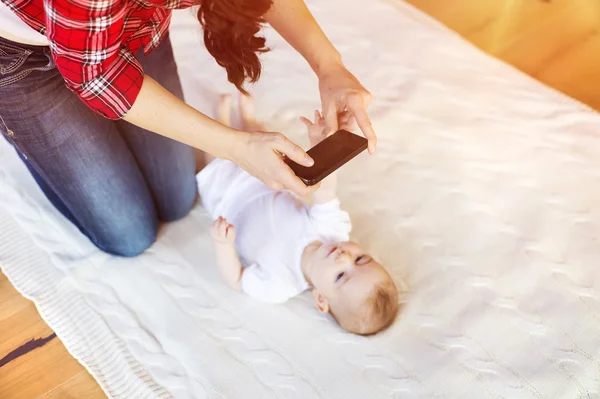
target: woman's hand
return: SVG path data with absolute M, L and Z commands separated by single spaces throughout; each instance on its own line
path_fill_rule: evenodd
M 218 158 L 229 159 L 274 189 L 288 189 L 303 197 L 313 192 L 317 187 L 307 187 L 283 161 L 282 154 L 302 165 L 311 166 L 313 162 L 304 151 L 280 133 L 259 133 L 230 128 L 229 120 L 225 123 L 213 119 L 199 112 L 170 93 L 149 76 L 145 76 L 142 88 L 133 106 L 124 119 L 132 124 L 196 148 Z
M 369 152 L 373 155 L 377 142 L 377 138 L 366 110 L 371 103 L 373 97 L 361 84 L 356 77 L 352 74 L 341 64 L 336 64 L 319 72 L 319 86 L 323 111 L 323 115 L 329 133 L 335 132 L 338 128 L 338 115 L 346 111 L 352 114 L 362 132 L 369 142 Z
M 328 39 L 310 12 L 303 0 L 273 0 L 273 5 L 265 17 L 266 21 L 291 45 L 304 57 L 319 78 L 319 83 L 323 115 L 326 121 L 328 133 L 333 133 L 338 129 L 337 120 L 337 114 L 347 110 L 354 116 L 363 134 L 369 141 L 369 151 L 371 155 L 375 150 L 377 139 L 366 111 L 371 102 L 371 95 L 349 71 L 344 67 L 339 53 Z
M 312 167 L 313 161 L 303 149 L 286 138 L 283 134 L 274 132 L 264 132 L 264 126 L 256 120 L 252 100 L 245 96 L 239 96 L 239 109 L 242 125 L 231 152 L 229 159 L 274 190 L 288 189 L 303 198 L 318 188 L 316 187 L 307 187 L 292 171 L 283 160 L 283 155 L 299 164 Z M 231 126 L 231 106 L 232 98 L 229 94 L 221 97 L 217 110 L 217 120 L 227 126 Z
M 232 161 L 267 185 L 271 189 L 275 190 L 288 189 L 301 197 L 309 195 L 317 187 L 309 188 L 297 177 L 283 159 L 284 155 L 297 163 L 309 167 L 314 163 L 302 148 L 293 143 L 280 133 L 270 132 L 243 132 L 233 152 Z

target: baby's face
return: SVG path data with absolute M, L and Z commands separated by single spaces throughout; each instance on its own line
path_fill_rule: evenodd
M 383 266 L 372 259 L 358 244 L 351 242 L 341 243 L 319 243 L 311 244 L 307 273 L 315 289 L 333 305 L 342 301 L 345 305 L 358 308 L 376 285 L 391 281 L 391 278 Z

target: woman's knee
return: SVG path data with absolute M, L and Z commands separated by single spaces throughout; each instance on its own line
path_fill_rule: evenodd
M 146 251 L 156 240 L 158 229 L 158 222 L 156 218 L 150 218 L 142 223 L 131 219 L 118 221 L 108 228 L 102 231 L 89 234 L 87 235 L 97 247 L 103 251 L 110 254 L 123 257 L 134 257 L 139 255 Z
M 172 202 L 165 204 L 163 203 L 158 209 L 161 220 L 165 222 L 173 222 L 183 218 L 189 214 L 196 202 L 198 195 L 196 185 L 194 180 L 193 184 L 188 184 L 179 188 L 177 195 L 173 197 Z

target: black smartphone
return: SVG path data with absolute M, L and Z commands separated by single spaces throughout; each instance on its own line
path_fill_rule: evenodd
M 311 186 L 315 185 L 363 151 L 368 148 L 368 140 L 362 137 L 345 130 L 339 130 L 322 141 L 306 152 L 314 160 L 314 164 L 311 168 L 300 165 L 285 157 L 285 161 L 293 171 L 307 186 Z

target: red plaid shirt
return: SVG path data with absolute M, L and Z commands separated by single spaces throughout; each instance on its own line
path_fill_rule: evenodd
M 192 7 L 194 0 L 1 0 L 25 22 L 34 29 L 47 37 L 50 43 L 50 49 L 57 66 L 67 85 L 91 109 L 110 119 L 121 119 L 132 106 L 141 88 L 144 74 L 140 64 L 134 55 L 143 47 L 146 54 L 158 46 L 168 30 L 172 9 Z

